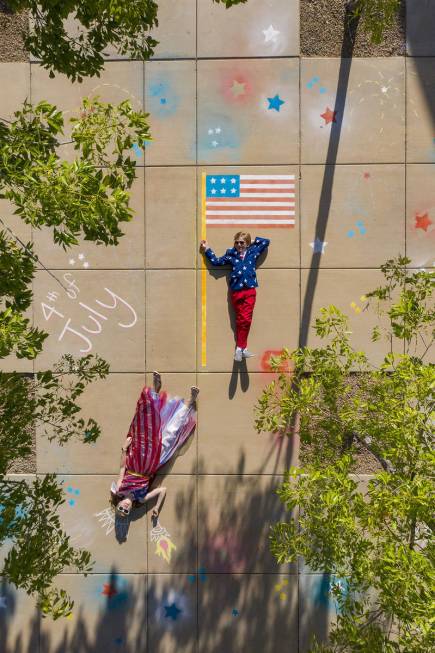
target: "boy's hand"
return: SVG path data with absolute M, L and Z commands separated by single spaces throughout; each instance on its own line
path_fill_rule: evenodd
M 200 243 L 200 250 L 203 254 L 209 247 L 209 246 L 206 240 L 201 240 Z

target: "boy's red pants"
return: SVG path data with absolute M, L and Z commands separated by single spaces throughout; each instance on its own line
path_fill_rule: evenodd
M 231 294 L 231 299 L 236 318 L 236 346 L 245 349 L 247 346 L 247 340 L 252 321 L 253 312 L 256 300 L 256 288 L 246 289 L 238 291 L 233 291 Z

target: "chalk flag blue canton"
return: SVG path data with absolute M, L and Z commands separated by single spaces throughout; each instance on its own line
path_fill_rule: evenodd
M 295 223 L 295 175 L 206 175 L 206 225 L 211 226 L 252 226 L 293 228 Z

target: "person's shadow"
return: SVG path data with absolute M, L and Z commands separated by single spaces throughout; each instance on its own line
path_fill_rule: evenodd
M 235 397 L 240 377 L 240 387 L 243 393 L 249 389 L 249 376 L 246 359 L 242 359 L 241 363 L 234 360 L 228 390 L 228 396 L 231 401 Z M 236 321 L 231 299 L 231 290 L 229 284 L 229 266 L 218 268 L 214 268 L 204 256 L 207 268 L 210 275 L 217 280 L 226 276 L 227 290 L 227 305 L 230 324 L 233 333 L 234 341 L 234 345 L 236 345 Z M 268 250 L 266 249 L 258 258 L 256 266 L 257 270 L 262 266 L 267 257 Z

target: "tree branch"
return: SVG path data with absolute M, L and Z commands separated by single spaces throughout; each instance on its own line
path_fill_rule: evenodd
M 371 453 L 379 463 L 380 463 L 384 470 L 391 473 L 394 472 L 394 468 L 391 463 L 391 462 L 385 459 L 376 452 L 370 445 L 366 438 L 361 438 L 356 432 L 352 432 L 351 436 L 358 441 L 358 443 Z

